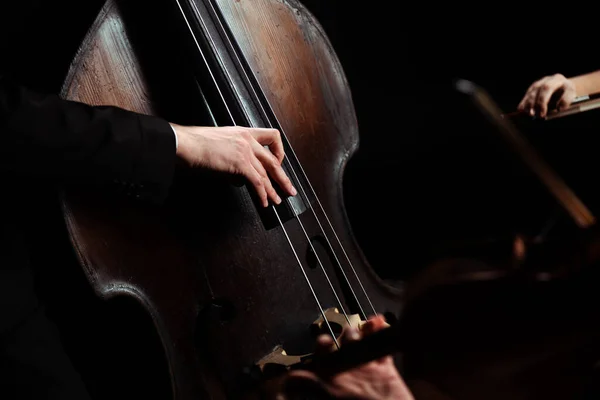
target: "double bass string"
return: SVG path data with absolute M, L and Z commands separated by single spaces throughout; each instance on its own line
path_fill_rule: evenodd
M 355 277 L 374 314 L 376 314 L 375 309 L 349 257 L 336 232 L 310 181 L 293 149 L 289 140 L 277 118 L 267 98 L 263 97 L 266 103 L 275 119 L 279 129 L 288 142 L 289 148 L 301 171 L 302 176 L 304 177 L 325 218 Z M 347 275 L 325 230 L 313 207 L 309 207 L 326 241 L 332 252 L 336 262 L 359 308 L 363 318 L 366 320 L 367 316 L 363 309 L 361 302 L 355 292 L 353 286 L 350 282 Z M 270 119 L 259 96 L 256 92 L 255 87 L 251 84 L 249 88 L 252 90 L 257 104 L 261 107 L 264 118 L 268 121 L 271 128 L 275 127 Z M 300 191 L 308 199 L 307 192 L 300 181 L 292 164 L 288 159 L 289 168 L 292 172 L 298 184 Z M 235 50 L 236 48 L 228 35 L 223 23 L 218 16 L 217 21 L 221 26 L 222 31 L 231 48 Z M 236 51 L 233 51 L 238 63 L 242 66 L 242 61 Z M 245 68 L 240 69 L 246 76 L 247 81 L 251 82 L 250 78 Z M 219 15 L 211 1 L 209 1 L 215 15 Z M 321 263 L 321 267 L 327 279 L 331 286 L 328 276 Z M 299 218 L 295 216 L 302 228 L 305 231 Z M 305 233 L 313 251 L 312 244 L 306 233 Z M 256 84 L 260 87 L 260 83 L 255 80 Z M 334 292 L 335 294 L 335 289 L 331 287 Z
M 274 205 L 270 205 L 276 217 L 290 247 L 305 279 L 327 327 L 332 337 L 337 348 L 340 347 L 331 325 L 326 316 L 324 310 L 305 270 L 292 242 Z M 230 109 L 229 108 L 218 83 L 203 52 L 186 15 L 181 5 L 180 0 L 176 0 L 177 5 L 197 47 L 200 54 L 210 76 L 213 81 L 226 110 L 229 115 L 231 122 L 235 125 L 237 125 Z M 335 290 L 331 284 L 331 286 L 335 293 Z M 196 7 L 196 12 L 198 11 Z M 299 220 L 296 215 L 297 220 Z
M 303 232 L 304 235 L 316 259 L 339 306 L 348 324 L 351 325 L 349 317 L 337 293 L 313 244 L 299 216 L 294 208 L 290 203 L 290 208 L 292 209 L 294 216 Z M 354 292 L 352 285 L 349 281 L 344 270 L 340 264 L 334 249 L 331 245 L 327 236 L 323 229 L 321 224 L 314 210 L 312 210 L 314 216 L 335 257 L 338 264 L 339 268 L 342 273 L 365 320 L 367 317 L 362 308 L 360 301 Z M 233 42 L 227 33 L 227 31 L 216 10 L 211 0 L 208 2 L 212 8 L 213 14 L 217 16 L 217 22 L 219 23 L 221 30 L 224 34 L 224 38 L 229 42 L 230 48 L 235 50 L 236 48 L 233 44 Z M 255 90 L 254 86 L 251 83 L 248 88 L 252 90 L 256 104 L 260 106 L 264 118 L 268 123 L 270 128 L 275 128 L 268 117 L 264 106 Z M 301 193 L 303 193 L 305 198 L 308 199 L 307 194 L 302 185 L 292 165 L 286 157 L 283 161 L 288 163 L 289 168 L 294 175 Z M 280 131 L 287 141 L 289 146 L 293 153 L 297 163 L 300 165 L 299 161 L 292 149 L 290 142 L 287 138 L 284 131 L 279 123 L 277 122 Z M 242 61 L 236 50 L 233 53 L 237 59 L 238 64 L 242 66 Z M 250 82 L 249 76 L 244 68 L 240 70 L 245 75 L 247 82 Z M 283 224 L 274 207 L 273 209 L 275 212 L 280 225 L 283 229 Z M 303 275 L 304 273 L 308 283 L 311 282 L 305 273 L 304 269 L 301 264 Z M 199 12 L 196 5 L 192 3 L 196 11 Z M 288 243 L 293 247 L 291 240 L 288 239 Z M 308 177 L 304 174 L 305 179 L 308 181 Z M 297 259 L 300 264 L 300 259 L 296 256 Z M 323 316 L 324 320 L 327 321 L 326 317 Z M 294 249 L 294 254 L 296 255 L 296 251 Z M 267 105 L 271 108 L 270 104 Z M 285 232 L 287 238 L 287 232 Z M 223 101 L 225 103 L 224 98 Z
M 293 156 L 301 170 L 303 175 L 311 189 L 313 195 L 316 199 L 336 238 L 338 243 L 348 262 L 374 314 L 376 314 L 375 309 L 359 277 L 333 227 L 311 184 L 294 151 L 289 140 L 277 118 L 268 100 L 265 96 L 259 96 L 245 68 L 241 68 L 241 72 L 245 75 L 246 81 L 250 83 L 249 88 L 253 91 L 255 102 L 261 109 L 264 118 L 268 123 L 270 128 L 275 128 L 266 111 L 261 97 L 265 101 L 268 108 L 275 119 L 277 127 L 286 140 Z M 353 286 L 348 278 L 336 253 L 335 249 L 332 245 L 314 209 L 309 206 L 322 234 L 331 250 L 337 264 L 359 308 L 363 318 L 367 320 L 367 315 L 364 311 L 361 302 L 355 292 Z M 294 217 L 298 222 L 312 250 L 315 255 L 328 283 L 336 298 L 339 305 L 343 312 L 348 324 L 350 324 L 350 320 L 323 265 L 298 215 L 294 211 Z M 243 65 L 241 58 L 236 50 L 236 47 L 228 34 L 224 24 L 215 8 L 212 0 L 208 2 L 212 8 L 213 14 L 217 16 L 217 20 L 223 33 L 225 38 L 229 43 L 230 48 L 234 49 L 233 53 L 237 59 L 238 65 Z M 307 192 L 304 188 L 293 166 L 287 156 L 284 160 L 296 179 L 297 185 L 304 197 L 308 199 Z M 254 82 L 260 87 L 260 83 L 254 78 Z
M 373 314 L 377 313 L 349 257 L 311 183 L 289 141 L 268 100 L 265 95 L 263 98 L 275 119 L 278 128 L 287 141 L 289 149 L 310 189 L 310 191 L 318 203 L 319 207 L 337 242 L 364 295 L 368 302 Z M 366 320 L 367 316 L 342 265 L 334 248 L 322 224 L 313 207 L 309 207 L 324 237 L 347 284 L 359 308 L 363 318 Z M 269 122 L 270 128 L 275 128 L 266 111 L 263 102 L 256 92 L 253 84 L 248 87 L 252 90 L 256 103 L 260 106 L 265 120 Z M 307 192 L 304 188 L 293 166 L 287 156 L 284 160 L 288 165 L 293 174 L 298 185 L 299 191 L 308 199 Z M 217 18 L 225 37 L 229 42 L 232 49 L 236 49 L 232 41 L 226 33 L 227 32 L 221 19 Z M 294 212 L 294 215 L 301 227 L 314 253 L 317 254 L 309 238 L 299 217 Z M 335 291 L 323 266 L 319 259 L 319 263 L 341 307 L 341 303 Z M 245 68 L 240 69 L 246 77 L 247 81 L 251 82 L 250 78 Z M 234 54 L 240 66 L 243 62 L 235 50 Z M 215 15 L 219 15 L 216 11 L 212 1 L 209 1 Z M 255 79 L 256 84 L 260 87 L 260 83 Z M 346 319 L 349 320 L 346 314 Z
M 326 279 L 331 289 L 345 318 L 349 325 L 351 325 L 348 315 L 344 308 L 342 303 L 322 263 L 314 246 L 299 217 L 294 208 L 289 204 L 294 213 L 294 217 L 298 222 L 309 245 L 312 251 L 315 256 L 320 267 L 323 272 Z
M 325 218 L 331 230 L 355 277 L 364 295 L 367 300 L 374 315 L 378 314 L 377 313 L 352 263 L 333 226 L 329 218 L 316 193 L 297 158 L 291 146 L 290 147 L 291 151 L 298 163 L 300 169 L 307 182 L 307 183 Z M 363 309 L 361 304 L 357 297 L 351 284 L 342 267 L 342 265 L 338 258 L 337 254 L 334 250 L 332 253 L 350 289 L 365 320 L 367 319 L 367 316 Z M 327 242 L 332 251 L 333 247 L 313 207 L 310 207 L 317 223 Z M 296 174 L 295 170 L 291 169 L 300 186 L 302 191 L 305 192 Z

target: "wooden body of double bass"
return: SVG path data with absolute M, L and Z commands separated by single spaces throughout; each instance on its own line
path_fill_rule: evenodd
M 294 207 L 282 208 L 279 214 L 285 216 L 282 229 L 267 211 L 258 212 L 249 190 L 207 173 L 178 170 L 166 203 L 158 207 L 95 189 L 69 188 L 64 192 L 63 209 L 71 239 L 89 281 L 99 297 L 133 296 L 151 316 L 163 344 L 175 398 L 188 399 L 237 397 L 244 391 L 244 372 L 280 344 L 291 355 L 311 352 L 313 343 L 308 326 L 321 315 L 298 262 L 301 263 L 323 308 L 340 307 L 317 260 L 321 261 L 347 312 L 366 316 L 375 312 L 398 316 L 401 292 L 383 283 L 370 268 L 353 239 L 343 204 L 342 181 L 345 164 L 358 146 L 358 130 L 350 91 L 338 59 L 320 26 L 311 14 L 295 0 L 230 0 L 183 2 L 124 2 L 123 6 L 108 0 L 79 51 L 64 86 L 63 97 L 96 105 L 114 105 L 184 124 L 232 124 L 262 126 L 277 121 L 294 153 L 286 152 L 297 174 L 300 194 Z M 232 47 L 218 35 L 221 28 L 215 22 L 213 11 L 217 10 L 237 44 Z M 244 75 L 253 75 L 265 95 L 258 105 Z M 231 55 L 234 47 L 245 60 L 247 70 L 241 70 Z M 274 115 L 260 109 L 268 103 Z M 207 80 L 207 64 L 214 76 Z M 310 250 L 309 237 L 318 256 Z M 289 208 L 299 211 L 296 219 Z M 372 206 L 378 207 L 376 193 Z

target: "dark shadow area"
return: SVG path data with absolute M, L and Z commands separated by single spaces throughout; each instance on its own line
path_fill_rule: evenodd
M 39 295 L 51 320 L 57 325 L 65 349 L 93 399 L 172 398 L 170 374 L 159 334 L 146 309 L 131 297 L 124 296 L 102 301 L 94 292 L 73 252 L 61 211 L 56 188 L 36 183 L 38 191 L 21 207 L 28 212 L 22 222 L 34 227 L 28 235 Z M 40 92 L 59 93 L 71 62 L 88 30 L 93 23 L 104 1 L 76 2 L 68 0 L 60 2 L 35 2 L 23 5 L 15 4 L 13 20 L 18 39 L 1 42 L 3 52 L 11 57 L 2 59 L 2 70 L 27 87 Z M 152 87 L 148 97 L 166 99 L 156 107 L 160 115 L 183 124 L 207 124 L 197 99 L 188 96 L 195 92 L 194 81 L 184 79 L 190 72 L 171 70 L 176 65 L 183 65 L 174 45 L 169 24 L 161 25 L 165 10 L 139 2 L 125 2 L 126 7 L 121 10 L 127 19 L 127 28 L 141 62 L 145 67 L 143 74 Z
M 58 327 L 65 349 L 93 399 L 171 398 L 171 387 L 168 368 L 157 329 L 144 307 L 131 297 L 118 297 L 107 300 L 100 299 L 94 292 L 73 252 L 56 197 L 38 196 L 38 201 L 28 217 L 37 228 L 28 235 L 40 299 L 44 302 L 47 314 Z M 54 192 L 49 188 L 48 193 Z
M 591 21 L 584 17 L 556 24 L 556 13 L 564 10 L 541 4 L 535 10 L 500 2 L 479 7 L 403 4 L 394 11 L 340 1 L 303 1 L 323 24 L 342 62 L 353 93 L 360 128 L 361 148 L 347 168 L 344 182 L 346 206 L 356 237 L 373 267 L 385 278 L 405 281 L 408 290 L 421 293 L 407 305 L 406 321 L 414 335 L 407 345 L 405 372 L 420 399 L 522 399 L 597 398 L 600 379 L 595 366 L 600 354 L 597 344 L 600 331 L 594 316 L 598 278 L 585 254 L 590 251 L 585 238 L 531 175 L 497 139 L 497 134 L 455 95 L 451 84 L 454 78 L 469 79 L 486 89 L 504 112 L 513 112 L 530 84 L 544 76 L 556 73 L 572 76 L 596 70 L 600 64 Z M 596 187 L 599 112 L 549 122 L 520 124 L 522 134 L 593 212 L 597 213 L 600 193 Z M 530 250 L 531 264 L 514 274 L 513 235 L 543 233 L 550 226 L 550 245 Z M 538 277 L 561 276 L 544 284 Z M 561 256 L 552 253 L 563 246 Z M 569 272 L 553 274 L 562 268 Z
M 499 255 L 477 247 L 461 250 L 461 256 L 495 260 L 497 270 L 511 270 L 512 235 L 543 231 L 546 221 L 558 215 L 557 237 L 574 231 L 540 187 L 498 142 L 472 109 L 458 101 L 452 85 L 453 78 L 469 79 L 485 88 L 504 111 L 513 111 L 530 84 L 543 76 L 559 72 L 567 76 L 589 72 L 600 67 L 594 25 L 582 19 L 563 25 L 554 15 L 544 15 L 503 4 L 482 4 L 480 8 L 425 9 L 415 4 L 397 4 L 395 9 L 344 0 L 303 0 L 321 22 L 339 56 L 351 87 L 360 129 L 360 149 L 347 168 L 344 183 L 346 206 L 356 238 L 373 267 L 385 278 L 411 283 L 428 273 L 432 260 L 454 255 L 452 245 L 472 239 L 506 240 Z M 408 305 L 406 313 L 412 335 L 405 359 L 406 377 L 416 389 L 440 392 L 452 399 L 597 399 L 600 327 L 595 316 L 598 304 L 596 264 L 573 257 L 567 276 L 544 283 L 529 273 L 497 279 L 462 282 L 431 288 Z M 123 398 L 158 398 L 169 391 L 157 338 L 146 315 L 128 300 L 105 304 L 94 296 L 73 256 L 56 203 L 50 201 L 36 213 L 39 245 L 36 255 L 49 311 L 58 323 L 69 352 L 92 391 L 100 397 L 116 398 L 110 388 L 123 387 Z M 24 18 L 7 19 L 21 30 L 21 37 L 1 44 L 7 55 L 1 62 L 24 84 L 38 90 L 58 92 L 75 51 L 103 2 L 60 1 L 27 3 L 13 13 Z M 521 131 L 593 211 L 599 211 L 600 195 L 596 187 L 599 112 L 545 124 L 524 124 Z M 165 110 L 175 118 L 187 116 L 189 110 Z M 171 94 L 174 88 L 158 87 L 158 95 Z M 542 257 L 541 270 L 556 268 Z M 153 39 L 158 41 L 162 30 L 157 28 Z M 441 398 L 425 395 L 418 400 Z
M 468 79 L 485 88 L 503 111 L 513 111 L 530 84 L 543 76 L 559 72 L 571 76 L 595 70 L 599 64 L 600 56 L 588 50 L 594 47 L 593 28 L 579 20 L 566 23 L 561 32 L 578 32 L 576 41 L 568 34 L 545 37 L 539 42 L 525 32 L 546 31 L 547 13 L 542 9 L 513 11 L 508 4 L 498 3 L 493 12 L 477 8 L 436 6 L 431 9 L 412 3 L 392 11 L 339 1 L 322 2 L 305 0 L 305 4 L 323 24 L 342 62 L 353 94 L 360 130 L 360 149 L 347 168 L 345 179 L 346 206 L 358 240 L 370 261 L 380 274 L 392 278 L 407 278 L 427 260 L 427 255 L 445 242 L 487 235 L 511 235 L 516 229 L 515 222 L 526 223 L 516 208 L 539 215 L 535 205 L 525 204 L 535 191 L 518 177 L 527 173 L 501 159 L 508 156 L 494 144 L 486 142 L 493 135 L 476 121 L 473 111 L 463 107 L 453 92 L 452 81 L 457 78 Z M 572 169 L 585 163 L 592 163 L 596 135 L 587 135 L 593 127 L 588 121 L 573 125 L 570 120 L 569 140 L 549 139 L 544 145 L 544 154 L 555 166 L 557 159 Z M 579 182 L 589 182 L 589 171 L 578 167 Z M 560 167 L 568 182 L 575 185 L 573 174 Z M 586 139 L 588 155 L 581 157 L 582 137 Z M 402 266 L 398 266 L 398 248 L 402 248 Z M 579 183 L 578 190 L 588 192 Z

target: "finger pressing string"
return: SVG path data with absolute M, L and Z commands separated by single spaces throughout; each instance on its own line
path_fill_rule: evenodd
M 266 189 L 264 180 L 260 173 L 255 169 L 253 165 L 245 166 L 243 174 L 255 188 L 256 192 L 260 199 L 263 206 L 266 207 L 268 206 L 268 194 Z
M 277 129 L 267 128 L 255 128 L 253 131 L 253 135 L 256 141 L 260 144 L 264 146 L 268 146 L 271 152 L 272 152 L 281 164 L 285 156 L 283 144 L 280 133 Z
M 265 190 L 267 194 L 268 198 L 276 204 L 280 204 L 282 200 L 274 188 L 264 167 L 261 163 L 256 157 L 252 157 L 252 165 L 262 178 Z
M 266 169 L 270 176 L 276 181 L 278 185 L 290 195 L 294 197 L 297 193 L 290 180 L 284 171 L 276 157 L 267 149 L 255 141 L 252 145 L 255 156 L 260 162 L 262 166 Z

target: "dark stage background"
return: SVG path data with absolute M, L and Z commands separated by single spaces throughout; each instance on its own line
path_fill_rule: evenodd
M 599 65 L 593 37 L 593 26 L 580 19 L 554 27 L 551 13 L 520 10 L 518 18 L 507 5 L 509 11 L 462 8 L 428 8 L 412 4 L 391 11 L 381 7 L 368 7 L 339 0 L 304 0 L 304 4 L 321 22 L 341 60 L 352 91 L 360 130 L 360 149 L 349 165 L 344 181 L 348 213 L 357 237 L 370 261 L 385 276 L 403 278 L 411 275 L 439 243 L 458 238 L 505 235 L 521 229 L 533 232 L 541 230 L 548 215 L 545 211 L 555 205 L 539 189 L 507 151 L 496 143 L 494 133 L 484 126 L 453 92 L 452 83 L 455 78 L 468 79 L 485 88 L 505 112 L 513 111 L 530 83 L 546 75 L 559 72 L 569 76 L 592 71 Z M 7 41 L 12 58 L 7 63 L 22 82 L 40 91 L 58 92 L 72 57 L 103 1 L 94 0 L 82 5 L 73 0 L 50 2 L 37 0 L 17 7 L 16 15 L 26 16 L 6 19 L 23 33 Z M 593 146 L 585 146 L 582 141 L 596 136 L 579 134 L 588 124 L 579 120 L 570 121 L 574 127 L 569 133 L 547 139 L 539 144 L 554 167 L 567 177 L 580 195 L 593 196 L 591 185 L 578 182 L 578 177 L 594 158 Z M 533 134 L 529 138 L 535 142 L 540 137 Z M 73 10 L 77 10 L 78 18 L 72 18 Z M 593 198 L 585 201 L 592 207 Z
M 420 287 L 425 293 L 406 307 L 410 331 L 415 333 L 406 355 L 406 376 L 420 399 L 452 398 L 457 399 L 518 399 L 591 398 L 598 340 L 596 324 L 590 321 L 595 309 L 596 276 L 588 271 L 541 283 L 533 273 L 510 279 L 458 280 L 433 288 L 425 276 L 439 273 L 431 267 L 435 260 L 451 255 L 491 257 L 492 268 L 486 263 L 485 272 L 507 269 L 511 235 L 519 232 L 536 235 L 556 216 L 557 224 L 551 234 L 561 239 L 578 233 L 535 179 L 503 148 L 493 130 L 481 123 L 472 109 L 452 90 L 453 78 L 469 79 L 487 89 L 504 111 L 513 111 L 530 83 L 546 75 L 559 72 L 569 76 L 596 70 L 600 61 L 592 33 L 595 27 L 579 19 L 567 24 L 559 9 L 529 12 L 506 5 L 446 9 L 393 2 L 352 2 L 341 0 L 304 0 L 305 4 L 322 23 L 343 65 L 352 91 L 360 129 L 361 148 L 348 166 L 344 182 L 347 210 L 355 235 L 371 264 L 381 276 L 408 288 Z M 46 289 L 49 312 L 55 316 L 68 348 L 93 393 L 115 397 L 112 389 L 123 382 L 139 382 L 139 389 L 154 372 L 137 365 L 138 374 L 131 374 L 131 367 L 111 364 L 109 357 L 118 353 L 106 343 L 117 341 L 129 344 L 120 348 L 131 360 L 145 349 L 131 346 L 150 321 L 134 321 L 115 312 L 120 305 L 105 306 L 94 301 L 81 276 L 64 278 L 77 267 L 63 268 L 54 262 L 49 274 L 46 260 L 44 280 L 60 284 Z M 20 26 L 23 34 L 10 40 L 12 70 L 25 84 L 41 91 L 58 92 L 74 52 L 103 1 L 28 2 L 29 12 L 12 22 Z M 598 196 L 595 188 L 597 143 L 593 115 L 523 132 L 593 210 L 597 210 Z M 60 259 L 73 266 L 66 236 L 46 235 L 40 260 Z M 479 237 L 505 245 L 495 248 L 458 250 L 456 244 Z M 53 216 L 44 226 L 62 228 L 60 216 L 42 204 L 39 213 Z M 81 337 L 102 338 L 93 349 Z M 76 304 L 71 301 L 73 295 L 89 300 Z M 452 277 L 461 277 L 464 270 L 452 269 Z

